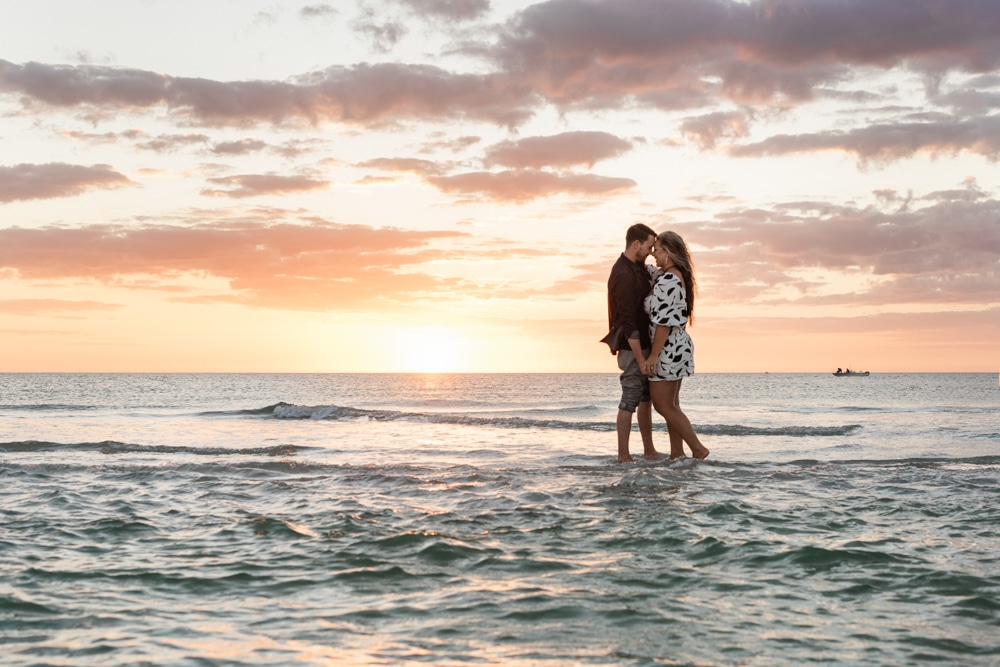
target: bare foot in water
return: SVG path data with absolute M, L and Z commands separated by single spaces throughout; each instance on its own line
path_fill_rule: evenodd
M 656 451 L 654 450 L 650 452 L 644 452 L 643 457 L 646 460 L 659 460 L 663 457 Z
M 694 458 L 702 460 L 707 459 L 710 453 L 709 449 L 703 446 L 697 451 L 692 450 L 692 454 Z
M 634 462 L 634 460 L 629 453 L 624 455 L 619 455 L 618 459 L 618 463 L 627 463 Z

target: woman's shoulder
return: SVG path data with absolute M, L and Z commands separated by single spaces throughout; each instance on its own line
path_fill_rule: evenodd
M 653 278 L 655 282 L 665 285 L 672 283 L 676 283 L 683 286 L 683 281 L 680 276 L 668 271 L 661 269 L 657 269 L 658 275 Z

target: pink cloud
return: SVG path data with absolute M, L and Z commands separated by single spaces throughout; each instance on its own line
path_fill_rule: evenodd
M 436 140 L 429 141 L 422 145 L 420 149 L 420 153 L 435 153 L 441 150 L 447 150 L 455 153 L 460 152 L 480 142 L 481 138 L 477 136 L 468 135 L 455 138 L 447 136 L 442 132 L 433 136 L 440 137 Z
M 707 223 L 677 223 L 671 226 L 700 249 L 693 257 L 705 281 L 712 284 L 715 300 L 740 301 L 765 297 L 776 286 L 799 288 L 803 297 L 796 303 L 861 304 L 949 303 L 996 304 L 1000 275 L 1000 202 L 979 194 L 969 197 L 943 198 L 945 193 L 935 193 L 935 202 L 919 208 L 911 207 L 888 213 L 869 208 L 802 203 L 777 206 L 770 210 L 733 210 Z M 857 293 L 820 296 L 818 288 L 826 285 L 805 282 L 792 271 L 814 268 L 871 276 L 871 286 Z
M 633 188 L 637 184 L 632 179 L 606 177 L 590 174 L 558 174 L 539 170 L 526 169 L 498 172 L 476 172 L 445 176 L 433 176 L 425 178 L 427 182 L 443 192 L 483 197 L 489 200 L 504 203 L 522 203 L 533 199 L 561 194 L 591 196 L 615 193 Z
M 929 338 L 933 338 L 936 345 L 954 343 L 959 340 L 966 341 L 982 346 L 984 350 L 995 351 L 992 341 L 1000 340 L 1000 308 L 993 307 L 980 310 L 951 310 L 940 312 L 894 313 L 882 313 L 867 315 L 846 315 L 842 317 L 768 317 L 728 318 L 709 321 L 707 317 L 699 325 L 700 329 L 715 327 L 744 335 L 772 336 L 776 335 L 809 336 L 826 334 L 871 336 L 880 334 L 901 338 L 913 343 L 913 331 L 919 331 Z
M 506 141 L 492 146 L 487 150 L 484 161 L 487 166 L 496 165 L 515 168 L 570 167 L 580 165 L 591 167 L 598 161 L 619 156 L 630 150 L 633 146 L 630 142 L 605 132 L 574 131 L 551 136 L 530 137 L 513 141 Z
M 160 153 L 169 152 L 191 145 L 201 145 L 206 144 L 209 140 L 208 135 L 197 133 L 163 135 L 160 135 L 144 142 L 137 142 L 135 146 L 145 150 L 149 150 Z
M 314 122 L 319 120 L 362 125 L 379 125 L 405 120 L 468 118 L 512 126 L 529 118 L 534 98 L 531 89 L 502 74 L 455 74 L 434 66 L 392 63 L 337 66 L 300 77 L 291 82 L 263 81 L 223 82 L 197 78 L 175 77 L 139 70 L 87 65 L 73 66 L 51 65 L 33 62 L 21 65 L 0 60 L 0 92 L 19 93 L 25 101 L 60 107 L 88 106 L 106 110 L 133 110 L 163 105 L 202 124 L 243 126 L 263 122 L 279 123 L 291 120 Z
M 0 202 L 9 202 L 19 200 L 44 199 L 79 195 L 90 190 L 101 189 L 112 189 L 134 184 L 130 179 L 106 165 L 81 166 L 62 163 L 48 163 L 46 164 L 20 164 L 10 167 L 0 167 Z
M 258 152 L 267 148 L 268 144 L 264 141 L 253 139 L 242 139 L 242 140 L 219 142 L 213 145 L 212 152 L 217 155 L 243 155 Z
M 971 120 L 948 120 L 932 122 L 878 124 L 852 130 L 796 135 L 775 135 L 757 143 L 729 147 L 728 154 L 738 157 L 754 157 L 829 150 L 838 150 L 856 154 L 864 162 L 882 163 L 909 157 L 919 152 L 933 154 L 952 154 L 964 151 L 980 154 L 992 160 L 1000 159 L 1000 117 L 992 116 Z
M 407 158 L 377 158 L 356 164 L 355 166 L 365 168 L 372 168 L 387 171 L 406 173 L 412 173 L 424 176 L 439 175 L 446 171 L 447 165 L 423 159 Z
M 90 107 L 95 114 L 163 106 L 195 123 L 238 126 L 292 121 L 387 125 L 399 122 L 470 119 L 516 128 L 544 105 L 622 108 L 637 102 L 662 109 L 698 108 L 726 100 L 744 104 L 795 104 L 812 98 L 819 87 L 839 86 L 854 80 L 859 68 L 908 69 L 933 78 L 951 70 L 987 74 L 1000 67 L 1000 5 L 980 0 L 909 0 L 905 2 L 876 2 L 869 0 L 797 0 L 793 2 L 717 0 L 549 0 L 528 6 L 495 31 L 495 40 L 462 47 L 467 55 L 486 59 L 494 71 L 474 74 L 453 72 L 430 65 L 387 63 L 336 66 L 283 81 L 218 81 L 88 64 L 70 66 L 0 61 L 0 91 L 20 95 L 28 106 Z M 457 21 L 482 16 L 490 5 L 484 0 L 396 0 L 417 15 Z M 995 108 L 995 96 L 967 89 L 951 97 L 930 93 L 938 102 L 982 109 Z M 378 23 L 372 17 L 361 24 L 385 45 L 398 39 L 405 26 L 398 22 Z M 328 17 L 333 14 L 329 5 L 305 7 L 303 16 Z M 971 86 L 994 86 L 986 77 Z
M 780 96 L 792 101 L 810 99 L 816 86 L 847 78 L 852 67 L 865 66 L 887 69 L 904 65 L 935 72 L 951 68 L 984 73 L 1000 64 L 1000 52 L 995 35 L 1000 33 L 1000 6 L 979 0 L 886 2 L 862 0 L 776 2 L 765 0 L 747 3 L 724 0 L 551 0 L 529 6 L 512 20 L 490 54 L 504 70 L 519 75 L 559 104 L 599 103 L 612 104 L 615 96 L 628 95 L 665 108 L 696 104 L 707 90 L 705 78 L 717 77 L 720 81 L 714 93 L 738 102 L 761 103 Z
M 749 134 L 749 119 L 748 114 L 741 112 L 716 112 L 697 117 L 689 118 L 682 122 L 680 128 L 685 137 L 692 139 L 704 150 L 709 150 L 715 148 L 717 142 L 723 139 L 733 139 L 745 137 Z
M 241 198 L 273 194 L 282 194 L 298 192 L 305 192 L 328 189 L 329 181 L 313 179 L 303 176 L 281 176 L 270 174 L 244 174 L 224 177 L 209 178 L 208 182 L 226 189 L 202 189 L 201 194 L 211 196 L 219 196 L 235 198 Z
M 448 169 L 454 165 L 413 158 L 378 158 L 355 165 L 388 171 L 418 174 L 428 184 L 443 192 L 484 198 L 498 203 L 521 203 L 539 198 L 563 194 L 587 196 L 609 194 L 632 188 L 637 184 L 632 179 L 607 177 L 589 174 L 558 173 L 532 168 L 524 168 L 495 172 L 473 172 L 448 175 Z M 558 134 L 558 141 L 522 144 L 518 143 L 500 144 L 500 157 L 492 159 L 514 163 L 527 164 L 541 160 L 556 161 L 568 164 L 591 159 L 596 155 L 610 155 L 621 145 L 604 139 L 613 135 L 603 135 L 595 142 L 582 147 L 571 138 L 576 133 L 567 133 L 567 137 Z M 596 149 L 593 143 L 605 145 Z

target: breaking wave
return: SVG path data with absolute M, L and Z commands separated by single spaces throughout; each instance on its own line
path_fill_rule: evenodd
M 307 406 L 282 402 L 261 408 L 221 412 L 201 413 L 206 416 L 218 415 L 260 417 L 289 420 L 332 420 L 403 421 L 510 429 L 536 428 L 599 432 L 615 432 L 616 426 L 612 421 L 578 421 L 556 418 L 509 416 L 487 416 L 458 413 L 419 412 L 376 409 L 366 409 L 334 405 Z M 863 427 L 858 424 L 830 426 L 787 426 L 761 427 L 736 424 L 695 425 L 698 432 L 709 435 L 736 436 L 773 436 L 810 437 L 843 436 L 854 434 Z M 550 412 L 557 414 L 568 414 L 571 410 L 559 409 Z M 532 414 L 546 411 L 532 410 Z

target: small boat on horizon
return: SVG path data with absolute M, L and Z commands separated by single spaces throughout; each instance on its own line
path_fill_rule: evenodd
M 845 370 L 838 368 L 836 372 L 833 373 L 834 376 L 839 377 L 853 376 L 856 377 L 866 377 L 870 375 L 870 371 L 854 371 L 849 368 Z

